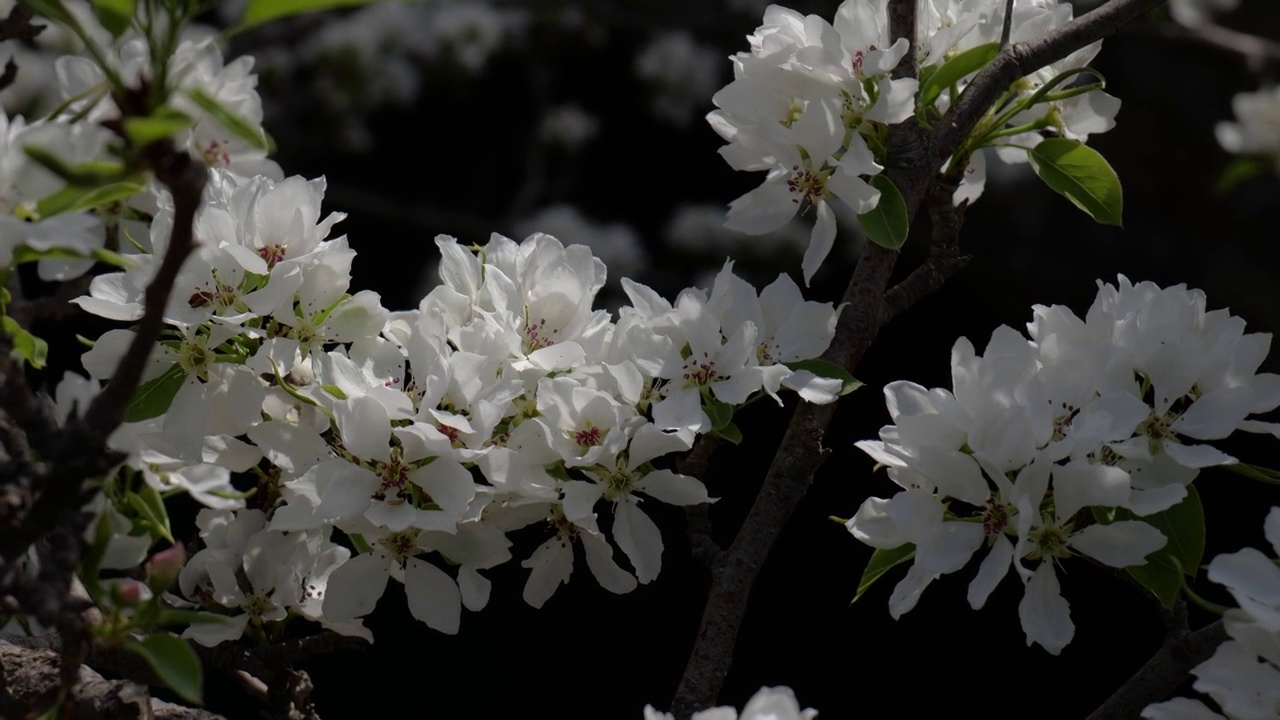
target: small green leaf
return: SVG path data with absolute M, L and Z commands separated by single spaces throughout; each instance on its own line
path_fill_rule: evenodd
M 91 0 L 96 14 L 103 27 L 109 31 L 114 37 L 118 37 L 129 28 L 135 13 L 136 5 L 136 0 Z
M 1241 157 L 1231 162 L 1223 172 L 1216 185 L 1216 192 L 1220 195 L 1226 195 L 1242 184 L 1262 175 L 1268 174 L 1275 165 L 1272 159 L 1260 157 Z
M 840 380 L 842 384 L 838 396 L 844 396 L 862 387 L 863 383 L 857 380 L 843 368 L 836 364 L 819 358 L 785 363 L 786 367 L 794 371 L 804 370 L 820 377 L 836 379 Z
M 142 192 L 144 184 L 130 180 L 92 187 L 69 185 L 38 201 L 36 207 L 38 213 L 42 218 L 66 212 L 77 212 L 91 209 L 114 203 Z
M 10 337 L 13 346 L 10 354 L 12 358 L 19 358 L 25 360 L 32 368 L 43 369 L 47 360 L 48 347 L 46 342 L 42 339 L 33 335 L 19 325 L 17 321 L 7 315 L 0 317 L 0 330 Z
M 198 89 L 192 89 L 186 93 L 190 99 L 233 134 L 260 150 L 270 153 L 274 150 L 273 144 L 263 129 L 258 127 L 222 106 L 217 100 Z
M 881 192 L 881 196 L 878 205 L 870 211 L 857 216 L 864 231 L 871 240 L 877 244 L 890 249 L 899 249 L 906 240 L 909 229 L 909 219 L 904 198 L 889 178 L 882 174 L 870 177 L 870 184 Z
M 161 107 L 149 117 L 129 117 L 124 120 L 124 130 L 131 143 L 137 147 L 143 147 L 155 142 L 168 138 L 194 125 L 194 120 L 185 114 L 173 108 Z
M 709 398 L 704 405 L 704 410 L 708 416 L 712 424 L 713 430 L 721 430 L 731 424 L 735 406 Z
M 135 392 L 125 413 L 124 422 L 138 422 L 159 416 L 167 411 L 174 397 L 186 381 L 186 371 L 176 364 L 164 373 L 140 385 Z
M 1236 473 L 1250 479 L 1257 481 L 1275 485 L 1280 485 L 1280 471 L 1260 466 L 1243 463 L 1236 463 L 1222 466 L 1226 470 Z
M 372 4 L 379 0 L 248 0 L 247 7 L 239 25 L 234 28 L 233 33 L 238 32 L 275 20 L 310 12 Z
M 144 520 L 153 528 L 160 537 L 175 544 L 171 531 L 169 520 L 163 499 L 158 491 L 148 483 L 143 483 L 141 488 L 137 493 L 129 492 L 126 496 L 126 500 L 140 516 Z
M 71 24 L 73 19 L 65 7 L 61 0 L 19 0 L 19 4 L 24 5 L 36 13 L 51 20 L 66 24 Z
M 178 625 L 185 626 L 201 624 L 216 624 L 232 622 L 230 617 L 209 612 L 185 609 L 164 608 L 157 615 L 156 624 L 161 626 L 170 625 Z
M 188 643 L 175 635 L 167 633 L 157 633 L 149 636 L 139 642 L 131 639 L 126 642 L 125 648 L 144 658 L 161 681 L 185 700 L 198 705 L 202 703 L 203 678 L 200 660 Z
M 1123 194 L 1119 178 L 1104 158 L 1094 150 L 1077 141 L 1064 138 L 1052 138 L 1043 141 L 1029 151 L 1028 156 L 1034 171 L 1049 187 L 1065 197 L 1099 223 L 1122 226 Z
M 72 165 L 67 163 L 54 153 L 44 148 L 34 145 L 26 145 L 23 149 L 27 155 L 38 164 L 69 183 L 83 187 L 94 188 L 126 180 L 129 176 L 124 166 L 118 163 L 105 161 L 94 161 Z
M 345 400 L 348 396 L 337 385 L 329 384 L 323 384 L 320 386 L 326 393 L 339 400 Z
M 743 439 L 743 434 L 736 424 L 730 422 L 725 427 L 712 430 L 712 434 L 733 444 L 737 445 L 741 443 Z
M 1000 43 L 989 43 L 974 47 L 959 54 L 943 64 L 924 81 L 921 87 L 920 104 L 927 106 L 933 104 L 940 96 L 942 92 L 965 77 L 979 70 L 991 61 L 1000 51 Z
M 38 250 L 26 245 L 20 245 L 14 249 L 12 264 L 17 265 L 30 263 L 45 259 L 83 259 L 84 256 L 72 249 L 60 247 L 54 247 L 42 250 Z
M 1172 607 L 1184 583 L 1183 574 L 1193 577 L 1202 560 L 1205 547 L 1205 521 L 1202 505 L 1195 487 L 1188 486 L 1188 495 L 1178 504 L 1162 512 L 1139 518 L 1126 509 L 1116 508 L 1115 520 L 1138 520 L 1148 523 L 1164 534 L 1168 540 L 1166 545 L 1149 556 L 1146 565 L 1126 568 L 1131 577 L 1154 594 L 1167 609 Z
M 915 544 L 908 543 L 898 547 L 889 549 L 876 549 L 869 560 L 861 578 L 855 595 L 851 603 L 857 601 L 879 578 L 898 565 L 913 558 L 915 553 Z

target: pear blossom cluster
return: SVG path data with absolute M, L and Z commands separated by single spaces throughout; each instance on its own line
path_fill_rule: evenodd
M 480 247 L 438 236 L 440 282 L 410 311 L 387 310 L 377 293 L 351 289 L 352 247 L 335 229 L 344 215 L 322 211 L 326 180 L 284 176 L 254 139 L 262 115 L 251 58 L 225 63 L 215 43 L 183 40 L 169 63 L 171 104 L 194 121 L 174 139 L 211 166 L 194 224 L 195 249 L 178 274 L 163 314 L 164 327 L 123 423 L 108 442 L 125 460 L 90 507 L 110 536 L 100 568 L 134 567 L 144 559 L 152 538 L 137 534 L 138 510 L 120 499 L 141 487 L 157 499 L 184 492 L 206 508 L 197 517 L 199 538 L 168 602 L 221 616 L 225 622 L 194 623 L 183 635 L 205 645 L 272 634 L 275 624 L 297 615 L 343 634 L 370 637 L 363 623 L 393 579 L 404 584 L 411 614 L 437 631 L 457 633 L 463 608 L 481 610 L 490 597 L 489 569 L 515 559 L 529 571 L 523 595 L 533 607 L 546 603 L 583 559 L 596 582 L 622 594 L 659 576 L 664 546 L 652 508 L 713 502 L 701 480 L 671 469 L 699 435 L 713 433 L 737 442 L 736 407 L 789 390 L 812 402 L 833 402 L 845 379 L 816 374 L 813 363 L 833 337 L 838 311 L 830 303 L 809 302 L 787 275 L 759 291 L 725 264 L 709 289 L 688 288 L 672 300 L 625 278 L 617 285 L 628 302 L 614 313 L 594 307 L 608 270 L 590 248 L 535 231 L 520 242 L 497 234 Z M 65 250 L 42 260 L 41 275 L 58 280 L 86 272 L 104 247 L 118 270 L 94 276 L 75 305 L 120 326 L 97 337 L 81 359 L 87 377 L 70 372 L 54 392 L 61 418 L 91 402 L 125 355 L 173 231 L 175 206 L 167 191 L 154 183 L 121 183 L 111 201 L 71 208 L 52 204 L 68 185 L 29 153 L 34 146 L 69 166 L 110 158 L 111 134 L 98 123 L 117 115 L 102 69 L 80 56 L 56 61 L 60 89 L 76 122 L 0 117 L 0 220 L 7 267 L 17 251 Z M 131 83 L 149 81 L 149 56 L 144 40 L 130 32 L 100 41 L 108 67 Z M 195 99 L 202 94 L 223 111 L 214 114 Z M 249 127 L 228 127 L 227 114 Z
M 1216 135 L 1221 146 L 1230 153 L 1264 158 L 1271 162 L 1276 172 L 1280 173 L 1280 87 L 1272 87 L 1249 93 L 1242 93 L 1235 96 L 1232 101 L 1235 120 L 1220 122 L 1216 127 Z
M 969 605 L 978 610 L 1011 569 L 1025 589 L 1018 613 L 1028 641 L 1056 654 L 1073 638 L 1074 626 L 1057 577 L 1064 561 L 1076 554 L 1115 568 L 1139 566 L 1167 543 L 1166 535 L 1142 519 L 1181 503 L 1200 469 L 1237 461 L 1211 444 L 1239 430 L 1280 435 L 1280 425 L 1250 418 L 1280 406 L 1280 375 L 1256 372 L 1270 348 L 1270 334 L 1245 332 L 1245 322 L 1224 309 L 1208 311 L 1204 294 L 1181 285 L 1165 288 L 1119 276 L 1116 284 L 1099 283 L 1099 294 L 1083 319 L 1063 306 L 1035 306 L 1027 337 L 1006 325 L 996 330 L 981 356 L 967 338 L 959 338 L 951 353 L 953 389 L 928 389 L 911 382 L 893 382 L 884 389 L 892 424 L 881 429 L 879 440 L 858 442 L 901 490 L 890 498 L 868 498 L 846 525 L 856 539 L 881 550 L 913 545 L 913 563 L 890 597 L 890 612 L 895 618 L 911 610 L 931 581 L 967 566 L 976 554 L 983 557 L 968 590 Z
M 734 80 L 712 97 L 717 109 L 706 116 L 713 129 L 728 143 L 720 153 L 734 170 L 768 171 L 763 185 L 732 202 L 725 226 L 754 235 L 773 232 L 800 213 L 814 212 L 815 220 L 802 267 L 807 283 L 832 249 L 837 230 L 832 202 L 837 198 L 859 215 L 877 208 L 881 193 L 866 180 L 885 168 L 887 127 L 914 117 L 927 126 L 936 122 L 981 67 L 977 66 L 936 97 L 916 98 L 922 82 L 955 57 L 983 46 L 997 47 L 1002 38 L 1006 2 L 1002 0 L 922 0 L 914 47 L 904 38 L 890 42 L 886 0 L 844 0 L 831 21 L 771 4 L 765 11 L 763 23 L 748 39 L 751 51 L 733 55 Z M 1028 151 L 1048 135 L 1081 141 L 1112 128 L 1121 102 L 1102 91 L 1100 81 L 1075 88 L 1075 76 L 1097 79 L 1081 71 L 1100 49 L 1098 42 L 1019 80 L 979 126 L 979 132 L 950 161 L 966 164 L 954 202 L 977 200 L 985 187 L 987 151 L 1005 163 L 1026 163 Z M 1072 5 L 1056 0 L 1015 0 L 1009 41 L 1022 42 L 1036 39 L 1073 19 Z M 891 78 L 891 72 L 910 51 L 921 69 L 920 78 Z
M 1280 507 L 1271 509 L 1264 522 L 1265 537 L 1271 547 L 1271 557 L 1253 547 L 1217 556 L 1209 565 L 1208 578 L 1229 590 L 1240 607 L 1227 610 L 1223 619 L 1229 639 L 1218 647 L 1213 656 L 1193 669 L 1195 690 L 1211 698 L 1222 712 L 1215 712 L 1202 701 L 1188 698 L 1178 698 L 1146 707 L 1141 716 L 1150 720 L 1238 720 L 1280 717 L 1280 564 Z
M 718 109 L 706 116 L 712 127 L 728 144 L 719 151 L 733 169 L 747 171 L 768 171 L 764 184 L 731 203 L 725 226 L 749 234 L 765 234 L 781 228 L 800 211 L 812 208 L 816 221 L 803 262 L 804 279 L 808 282 L 831 250 L 837 231 L 832 201 L 837 198 L 859 213 L 873 209 L 881 194 L 864 179 L 884 169 L 867 140 L 882 142 L 885 127 L 913 116 L 917 81 L 912 78 L 892 79 L 888 75 L 910 48 L 905 38 L 890 42 L 886 0 L 847 0 L 839 6 L 833 22 L 816 15 L 806 16 L 775 4 L 766 8 L 763 23 L 748 39 L 751 50 L 732 56 L 734 79 L 711 98 Z
M 390 313 L 369 290 L 347 295 L 352 252 L 343 238 L 327 238 L 338 216 L 319 217 L 323 181 L 251 179 L 216 170 L 194 227 L 202 242 L 180 275 L 164 318 L 171 328 L 151 359 L 147 382 L 173 382 L 177 388 L 165 413 L 122 427 L 112 439 L 150 483 L 187 490 L 211 507 L 201 518 L 205 545 L 181 577 L 186 602 L 235 614 L 236 626 L 187 630 L 197 642 L 229 640 L 251 623 L 278 620 L 290 609 L 343 633 L 365 634 L 358 620 L 372 611 L 391 577 L 404 583 L 413 616 L 442 632 L 458 631 L 461 607 L 479 611 L 491 588 L 482 572 L 513 558 L 508 532 L 541 522 L 548 537 L 521 562 L 531 570 L 523 597 L 540 607 L 571 576 L 577 544 L 598 581 L 612 592 L 627 592 L 658 577 L 663 541 L 645 507 L 711 502 L 701 481 L 664 468 L 736 405 L 788 388 L 817 403 L 834 401 L 841 382 L 784 364 L 820 355 L 835 331 L 833 306 L 806 301 L 786 275 L 758 293 L 726 265 L 710 292 L 690 288 L 672 304 L 642 285 L 622 281 L 631 303 L 614 318 L 591 304 L 605 281 L 605 266 L 583 245 L 566 246 L 541 233 L 519 243 L 498 235 L 477 249 L 440 236 L 442 282 L 413 311 Z M 89 312 L 115 320 L 137 320 L 156 256 L 140 254 L 134 268 L 96 277 L 79 304 Z M 109 377 L 133 334 L 122 328 L 101 337 L 83 361 L 94 378 Z M 249 471 L 260 477 L 253 507 L 237 510 L 231 475 Z M 170 230 L 171 206 L 161 197 L 150 242 L 161 250 Z M 330 541 L 334 528 L 352 540 L 354 555 Z
M 787 687 L 762 687 L 753 695 L 740 714 L 734 708 L 726 706 L 712 708 L 694 713 L 691 720 L 812 720 L 818 716 L 817 710 L 809 709 L 801 710 L 793 691 Z M 644 713 L 644 720 L 673 720 L 674 715 L 656 710 L 651 706 L 646 706 Z

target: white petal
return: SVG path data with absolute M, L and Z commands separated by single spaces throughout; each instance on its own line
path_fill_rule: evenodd
M 321 611 L 326 618 L 338 621 L 361 617 L 373 611 L 384 592 L 388 581 L 387 559 L 371 553 L 366 553 L 352 558 L 340 566 L 330 574 Z
M 603 588 L 615 594 L 629 593 L 637 587 L 636 578 L 616 564 L 613 558 L 613 549 L 603 537 L 590 533 L 583 533 L 578 536 L 582 542 L 588 566 L 593 575 Z
M 920 569 L 913 564 L 905 576 L 895 587 L 889 599 L 889 613 L 896 620 L 915 607 L 923 591 L 931 582 L 939 577 L 938 573 L 933 573 Z
M 667 504 L 683 506 L 714 502 L 708 495 L 704 484 L 699 480 L 690 476 L 677 474 L 669 470 L 657 470 L 641 478 L 634 489 Z
M 986 601 L 1002 579 L 1008 574 L 1013 558 L 1014 549 L 1012 544 L 1005 536 L 997 536 L 993 545 L 981 564 L 978 573 L 969 586 L 967 598 L 972 608 L 976 610 L 982 608 Z
M 635 569 L 638 581 L 643 585 L 656 578 L 660 570 L 663 545 L 661 535 L 656 525 L 635 503 L 623 501 L 616 505 L 613 535 L 620 549 L 627 555 Z
M 535 608 L 541 608 L 561 584 L 568 582 L 573 568 L 573 554 L 566 540 L 556 536 L 549 539 L 536 549 L 530 557 L 522 562 L 522 566 L 532 570 L 524 588 L 522 596 L 526 603 Z
M 457 634 L 460 626 L 461 598 L 458 586 L 452 578 L 432 564 L 415 558 L 407 558 L 405 565 L 405 588 L 409 610 L 414 617 L 436 630 L 448 634 Z
M 454 517 L 459 517 L 465 512 L 475 495 L 475 483 L 470 473 L 458 462 L 441 457 L 426 466 L 411 473 L 409 479 L 428 493 L 433 501 L 447 514 Z
M 1118 568 L 1145 564 L 1146 557 L 1151 553 L 1165 546 L 1167 539 L 1159 530 L 1142 521 L 1120 521 L 1105 525 L 1095 524 L 1071 535 L 1068 541 L 1073 548 L 1106 564 Z
M 357 457 L 365 460 L 388 461 L 390 457 L 390 447 L 389 443 L 391 435 L 390 417 L 386 408 L 374 398 L 366 395 L 361 395 L 336 404 L 334 410 L 334 415 L 343 444 Z
M 1180 444 L 1167 439 L 1161 444 L 1166 454 L 1178 464 L 1190 468 L 1202 468 L 1220 465 L 1234 464 L 1238 461 L 1233 457 L 1207 444 L 1193 445 Z
M 1175 698 L 1168 701 L 1147 706 L 1142 712 L 1141 717 L 1147 720 L 1228 720 L 1224 716 L 1212 711 L 1199 701 L 1186 698 Z
M 1070 619 L 1069 606 L 1062 596 L 1053 563 L 1041 562 L 1026 585 L 1024 595 L 1019 606 L 1019 616 L 1029 645 L 1039 643 L 1051 654 L 1058 655 L 1074 636 L 1074 625 Z
M 475 612 L 481 610 L 487 605 L 491 592 L 492 583 L 471 566 L 464 565 L 459 568 L 458 579 L 458 585 L 463 605 L 469 610 Z
M 810 240 L 802 261 L 802 272 L 804 280 L 807 287 L 833 246 L 837 231 L 835 216 L 830 206 L 826 201 L 819 199 L 816 203 L 817 217 L 810 236 Z

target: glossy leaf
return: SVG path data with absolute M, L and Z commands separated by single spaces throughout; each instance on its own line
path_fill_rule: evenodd
M 1188 494 L 1179 504 L 1159 513 L 1139 518 L 1123 508 L 1116 509 L 1115 520 L 1140 520 L 1149 524 L 1164 534 L 1168 540 L 1166 545 L 1149 556 L 1146 565 L 1126 568 L 1129 575 L 1155 595 L 1166 609 L 1172 607 L 1184 583 L 1183 574 L 1193 578 L 1202 560 L 1205 547 L 1205 517 L 1198 493 L 1194 487 L 1187 487 Z
M 203 678 L 201 663 L 195 652 L 186 641 L 172 634 L 166 633 L 159 633 L 148 636 L 141 641 L 131 640 L 127 641 L 125 647 L 130 651 L 144 658 L 161 681 L 183 699 L 195 704 L 202 704 Z
M 137 422 L 159 416 L 167 411 L 173 399 L 186 380 L 186 371 L 176 364 L 164 373 L 138 386 L 130 402 L 125 414 L 124 422 Z
M 1028 156 L 1034 171 L 1048 186 L 1068 199 L 1099 223 L 1122 227 L 1123 195 L 1118 176 L 1104 158 L 1094 150 L 1077 141 L 1064 138 L 1053 138 L 1045 140 L 1029 151 Z
M 248 0 L 244 15 L 240 23 L 232 32 L 239 32 L 272 21 L 310 12 L 373 4 L 380 0 Z
M 909 219 L 904 198 L 889 178 L 883 175 L 875 175 L 870 178 L 870 184 L 881 192 L 881 196 L 878 205 L 873 209 L 858 216 L 861 226 L 869 238 L 877 244 L 890 249 L 899 249 L 906 240 L 909 229 Z
M 943 64 L 924 81 L 921 87 L 919 104 L 927 106 L 934 103 L 944 91 L 967 76 L 976 72 L 989 63 L 1000 51 L 1000 43 L 989 43 L 974 47 L 960 53 Z
M 838 395 L 843 396 L 848 394 L 863 386 L 861 382 L 857 380 L 843 368 L 836 364 L 820 358 L 785 363 L 786 367 L 794 371 L 805 370 L 810 372 L 817 376 L 826 378 L 837 379 L 841 381 L 841 388 Z
M 32 368 L 39 369 L 44 368 L 47 360 L 48 348 L 47 343 L 42 339 L 32 334 L 18 324 L 16 320 L 6 315 L 0 317 L 0 330 L 9 337 L 12 347 L 10 355 L 14 358 L 20 358 L 27 362 Z
M 889 549 L 876 549 L 872 555 L 860 579 L 856 593 L 851 602 L 855 602 L 879 579 L 890 570 L 900 564 L 912 559 L 915 553 L 915 544 L 908 543 L 898 547 Z

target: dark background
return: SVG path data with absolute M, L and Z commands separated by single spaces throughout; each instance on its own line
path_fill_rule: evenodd
M 963 334 L 981 349 L 997 325 L 1029 322 L 1032 304 L 1066 304 L 1083 315 L 1102 280 L 1117 276 L 1203 288 L 1212 308 L 1228 306 L 1256 331 L 1280 330 L 1280 284 L 1276 283 L 1280 180 L 1261 176 L 1220 195 L 1214 185 L 1231 160 L 1213 138 L 1214 124 L 1231 118 L 1230 98 L 1264 82 L 1233 55 L 1162 36 L 1160 14 L 1107 41 L 1096 63 L 1123 104 L 1116 129 L 1089 142 L 1112 162 L 1125 187 L 1125 230 L 1098 226 L 1026 171 L 990 180 L 984 197 L 970 210 L 960 241 L 974 261 L 946 286 L 885 328 L 855 373 L 867 386 L 844 401 L 825 443 L 833 450 L 760 573 L 721 702 L 739 707 L 762 685 L 787 685 L 823 719 L 952 716 L 960 706 L 994 717 L 1077 718 L 1086 716 L 1158 648 L 1163 627 L 1154 603 L 1119 577 L 1081 561 L 1068 562 L 1062 583 L 1078 631 L 1060 658 L 1026 646 L 1017 615 L 1021 583 L 1007 577 L 983 611 L 971 612 L 963 596 L 974 567 L 934 583 L 913 612 L 896 623 L 887 614 L 887 597 L 903 571 L 892 572 L 853 607 L 850 602 L 870 552 L 827 516 L 849 517 L 868 495 L 886 496 L 896 489 L 853 444 L 889 421 L 880 389 L 891 380 L 909 379 L 928 386 L 948 386 L 950 346 Z M 445 55 L 413 59 L 422 85 L 415 101 L 378 107 L 336 106 L 317 90 L 330 72 L 360 87 L 358 67 L 281 61 L 303 37 L 347 16 L 311 17 L 241 38 L 239 48 L 259 55 L 267 120 L 286 174 L 327 175 L 331 208 L 351 213 L 340 227 L 358 252 L 353 288 L 373 288 L 391 310 L 413 308 L 424 293 L 436 232 L 483 243 L 491 229 L 513 234 L 520 220 L 547 206 L 570 202 L 595 221 L 631 224 L 646 247 L 650 269 L 637 278 L 670 295 L 719 268 L 724 254 L 672 248 L 665 229 L 676 205 L 692 202 L 724 206 L 764 178 L 731 170 L 716 153 L 722 142 L 700 118 L 713 106 L 704 96 L 687 127 L 664 122 L 650 111 L 655 90 L 634 73 L 635 56 L 659 32 L 684 29 L 722 57 L 747 48 L 744 37 L 760 23 L 760 13 L 730 11 L 717 2 L 528 2 L 524 27 L 474 72 Z M 601 590 L 579 558 L 572 581 L 538 611 L 519 598 L 527 572 L 518 564 L 541 540 L 527 535 L 513 549 L 515 560 L 486 574 L 495 581 L 491 603 L 482 613 L 465 613 L 460 634 L 446 637 L 409 618 L 400 586 L 393 582 L 369 624 L 377 640 L 368 652 L 336 655 L 306 663 L 324 717 L 639 718 L 646 702 L 665 709 L 683 670 L 702 613 L 708 574 L 691 558 L 679 509 L 646 506 L 662 528 L 666 545 L 660 578 L 621 598 Z M 710 512 L 720 540 L 727 545 L 750 505 L 791 411 L 762 402 L 740 415 L 747 443 L 719 450 L 705 480 L 719 501 Z M 1262 541 L 1261 522 L 1280 492 L 1212 468 L 1197 481 L 1209 516 L 1208 557 Z M 576 153 L 539 143 L 537 127 L 549 106 L 573 102 L 598 117 L 600 133 Z M 857 232 L 847 227 L 809 294 L 816 300 L 837 300 L 856 256 Z M 799 250 L 743 258 L 737 269 L 762 287 L 782 269 L 799 278 Z M 1222 19 L 1237 28 L 1280 36 L 1280 9 L 1265 0 L 1244 0 L 1245 9 Z M 1255 464 L 1280 465 L 1275 441 L 1249 437 L 1224 445 Z M 209 705 L 236 716 L 251 716 L 227 681 L 210 677 Z M 896 275 L 918 265 L 926 238 L 912 236 Z M 353 150 L 340 128 L 355 122 L 366 130 L 367 146 Z M 1225 603 L 1225 595 L 1203 580 L 1200 593 Z M 807 3 L 830 19 L 836 1 Z M 567 27 L 562 12 L 576 7 L 580 21 Z M 1275 354 L 1263 369 L 1280 371 Z M 720 87 L 732 72 L 724 59 Z

